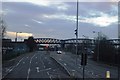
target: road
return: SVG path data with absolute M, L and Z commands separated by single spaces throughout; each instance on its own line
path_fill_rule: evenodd
M 17 78 L 22 79 L 20 78 L 27 80 L 36 79 L 40 79 L 38 80 L 42 79 L 43 80 L 44 78 L 48 78 L 46 79 L 52 80 L 54 78 L 69 78 L 69 76 L 65 70 L 57 63 L 50 57 L 49 53 L 48 53 L 45 51 L 37 51 L 26 55 L 19 60 L 15 65 L 6 70 L 6 72 L 7 74 L 3 76 L 3 80 L 7 78 L 8 78 L 10 79 L 8 80 Z
M 81 59 L 80 57 L 73 54 L 66 52 L 61 53 L 63 54 L 56 54 L 56 52 L 52 52 L 51 55 L 52 57 L 60 63 L 62 64 L 60 65 L 62 65 L 66 68 L 70 75 L 76 76 L 78 78 L 82 78 L 83 72 L 82 73 L 83 69 L 83 65 L 82 67 L 80 63 L 81 63 Z M 116 73 L 118 73 L 117 68 L 118 67 L 113 67 L 105 64 L 99 63 L 96 62 L 91 60 L 92 59 L 88 59 L 87 64 L 85 67 L 85 78 L 106 78 L 106 72 L 109 71 L 110 71 L 110 77 L 113 78 L 117 79 L 118 74 Z M 76 61 L 76 57 L 77 59 L 77 64 Z

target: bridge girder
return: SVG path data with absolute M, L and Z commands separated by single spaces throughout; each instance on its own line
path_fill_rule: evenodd
M 51 38 L 36 38 L 34 39 L 37 45 L 38 44 L 75 44 L 76 43 L 76 39 L 67 39 L 63 40 Z M 92 39 L 79 39 L 77 40 L 78 44 L 87 43 L 87 44 L 94 45 L 94 44 L 96 40 Z M 111 39 L 106 41 L 108 41 L 113 44 L 110 45 L 120 45 L 120 39 Z

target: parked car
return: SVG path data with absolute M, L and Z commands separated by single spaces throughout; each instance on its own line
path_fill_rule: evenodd
M 63 52 L 61 51 L 57 51 L 57 54 L 61 54 Z

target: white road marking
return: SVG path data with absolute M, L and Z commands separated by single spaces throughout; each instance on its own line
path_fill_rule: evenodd
M 30 59 L 30 63 L 31 65 L 32 60 L 35 55 L 35 53 L 33 57 L 32 55 L 32 58 Z
M 40 73 L 39 68 L 40 67 L 36 67 L 38 73 L 39 71 Z
M 49 72 L 47 72 L 48 76 L 49 76 L 50 80 L 52 80 L 51 76 L 50 76 Z
M 18 64 L 14 67 L 17 67 L 23 59 L 24 57 L 18 62 Z
M 38 54 L 35 54 L 31 57 L 29 67 L 28 71 L 27 80 L 29 79 L 30 68 L 33 57 L 37 55 Z
M 50 70 L 52 68 L 47 68 Z
M 17 67 L 21 61 L 22 61 L 24 57 L 16 64 L 16 65 L 11 68 L 13 69 L 10 69 L 11 67 L 9 69 L 8 73 L 4 76 L 1 78 L 3 78 L 9 73 L 13 70 L 16 68 L 14 67 Z
M 28 70 L 27 80 L 28 80 L 30 71 L 30 67 Z
M 36 56 L 36 58 L 37 58 L 37 57 Z
M 71 70 L 74 71 L 76 70 Z
M 61 60 L 60 58 L 59 60 Z
M 94 74 L 92 71 L 92 76 Z
M 47 73 L 49 75 L 50 75 L 48 71 Z
M 10 72 L 14 69 L 10 69 L 9 72 Z
M 14 59 L 10 60 L 8 61 L 11 61 L 16 60 Z
M 44 71 L 52 69 L 50 68 L 46 68 L 48 69 L 39 70 L 42 71 Z
M 15 66 L 10 66 L 12 67 L 6 68 L 6 72 L 10 72 L 8 71 L 13 67 Z
M 45 66 L 44 67 L 45 69 Z
M 65 66 L 68 64 L 64 63 Z
M 25 64 L 25 62 L 22 63 Z

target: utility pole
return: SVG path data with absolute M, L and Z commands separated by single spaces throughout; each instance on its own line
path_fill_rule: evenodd
M 100 32 L 98 32 L 98 48 L 97 59 L 98 63 L 99 61 L 99 49 L 100 37 Z
M 17 42 L 17 34 L 19 33 L 23 33 L 21 32 L 16 32 L 15 42 Z
M 100 32 L 93 31 L 93 33 L 97 33 L 98 37 L 97 41 L 96 39 L 97 43 L 97 60 L 99 63 L 99 57 L 100 53 L 99 55 L 99 50 L 100 38 Z

